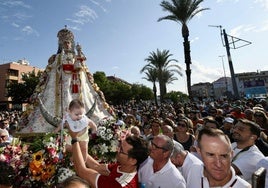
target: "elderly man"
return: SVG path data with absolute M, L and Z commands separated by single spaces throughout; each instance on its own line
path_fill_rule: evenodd
M 235 188 L 242 188 L 251 187 L 251 185 L 247 182 L 235 174 L 235 170 L 231 167 L 232 151 L 231 144 L 228 136 L 224 134 L 221 130 L 217 129 L 209 128 L 204 128 L 199 131 L 198 138 L 198 145 L 197 152 L 201 155 L 204 165 L 196 164 L 192 166 L 187 179 L 187 188 L 206 188 L 210 187 Z
M 138 172 L 139 176 L 139 180 L 141 184 L 145 184 L 145 188 L 160 188 L 158 187 L 167 188 L 185 188 L 186 184 L 184 179 L 178 169 L 172 163 L 170 159 L 173 149 L 174 145 L 172 140 L 168 136 L 164 135 L 159 135 L 154 137 L 151 141 L 150 148 L 150 156 L 146 162 L 146 163 L 142 165 Z
M 79 133 L 76 133 L 69 130 L 70 134 L 72 138 L 72 154 L 74 162 L 75 169 L 77 174 L 88 182 L 92 188 L 104 188 L 108 187 L 119 188 L 124 188 L 129 187 L 138 188 L 138 176 L 137 171 L 140 164 L 144 162 L 148 157 L 148 146 L 144 140 L 135 136 L 127 136 L 124 141 L 123 139 L 119 144 L 116 158 L 118 163 L 112 164 L 101 164 L 95 160 L 89 155 L 87 157 L 87 161 L 85 165 L 83 157 L 77 137 Z
M 232 143 L 232 148 L 234 152 L 234 156 L 232 160 L 232 166 L 233 166 L 235 170 L 237 175 L 241 175 L 246 181 L 251 182 L 251 177 L 255 170 L 256 165 L 260 160 L 264 158 L 264 156 L 255 144 L 255 142 L 258 138 L 260 135 L 261 129 L 259 125 L 253 122 L 246 119 L 239 119 L 237 123 L 235 125 L 233 129 L 233 138 L 236 142 Z
M 172 163 L 179 169 L 182 175 L 186 181 L 187 183 L 188 179 L 189 173 L 192 167 L 193 166 L 197 164 L 197 165 L 201 165 L 203 164 L 201 160 L 191 153 L 183 148 L 183 146 L 179 143 L 174 143 L 174 150 L 172 155 L 171 158 Z

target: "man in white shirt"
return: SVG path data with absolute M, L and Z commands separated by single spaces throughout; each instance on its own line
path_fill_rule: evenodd
M 260 135 L 261 129 L 259 125 L 251 121 L 244 119 L 239 119 L 233 129 L 233 138 L 236 142 L 232 143 L 232 147 L 234 154 L 232 161 L 232 166 L 233 166 L 235 170 L 237 175 L 239 175 L 244 179 L 250 183 L 251 183 L 251 178 L 253 173 L 254 173 L 256 165 L 260 160 L 264 158 L 264 156 L 259 149 L 255 146 L 255 142 L 258 138 Z
M 199 131 L 198 138 L 198 144 L 197 151 L 201 156 L 202 160 L 204 164 L 194 164 L 191 168 L 187 180 L 187 188 L 208 188 L 212 187 L 231 188 L 246 188 L 252 186 L 247 182 L 235 174 L 234 170 L 231 166 L 232 153 L 231 144 L 228 136 L 224 134 L 221 130 L 217 129 L 208 128 L 204 128 Z
M 172 153 L 174 145 L 172 140 L 168 136 L 164 135 L 158 135 L 153 138 L 149 147 L 150 151 L 150 156 L 144 164 L 140 168 L 138 171 L 139 181 L 141 184 L 145 184 L 145 188 L 186 188 L 186 184 L 184 179 L 179 170 L 174 166 L 170 160 L 170 157 Z
M 204 163 L 194 155 L 186 150 L 184 150 L 183 146 L 179 143 L 174 143 L 174 148 L 173 153 L 170 159 L 171 159 L 172 163 L 179 169 L 182 175 L 186 181 L 186 183 L 189 175 L 189 173 L 193 165 L 198 164 L 196 165 L 201 165 Z

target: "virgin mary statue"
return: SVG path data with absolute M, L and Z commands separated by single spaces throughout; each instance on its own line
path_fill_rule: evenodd
M 58 39 L 58 49 L 57 54 L 52 55 L 48 60 L 48 64 L 40 79 L 40 81 L 31 98 L 31 103 L 28 107 L 22 118 L 21 125 L 21 129 L 18 133 L 41 133 L 52 132 L 59 124 L 62 118 L 67 111 L 69 103 L 74 99 L 80 99 L 85 104 L 87 115 L 91 119 L 96 122 L 103 118 L 111 115 L 111 108 L 106 102 L 102 92 L 96 84 L 85 63 L 86 59 L 79 44 L 75 45 L 74 36 L 72 32 L 65 27 L 65 28 L 59 31 L 57 35 Z

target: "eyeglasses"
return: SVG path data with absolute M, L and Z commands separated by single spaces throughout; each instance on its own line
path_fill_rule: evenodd
M 122 143 L 123 142 L 119 141 L 118 148 L 119 148 L 118 152 L 121 154 L 127 155 L 129 154 L 123 151 Z
M 164 147 L 159 146 L 157 145 L 152 141 L 150 141 L 150 146 L 151 144 L 152 149 L 161 149 L 165 151 L 167 151 L 169 150 Z

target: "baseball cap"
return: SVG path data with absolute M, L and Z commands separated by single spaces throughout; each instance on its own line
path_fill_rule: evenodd
M 234 121 L 234 119 L 230 117 L 226 117 L 224 120 L 224 122 L 231 123 L 231 125 Z

